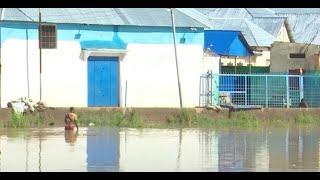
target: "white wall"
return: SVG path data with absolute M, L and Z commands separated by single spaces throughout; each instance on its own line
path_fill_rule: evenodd
M 282 25 L 279 32 L 277 37 L 277 41 L 284 42 L 290 42 L 290 41 L 289 37 L 288 32 L 284 24 L 282 24 Z
M 179 107 L 179 95 L 176 70 L 175 62 L 174 49 L 172 45 L 156 45 L 134 44 L 129 44 L 127 48 L 128 52 L 122 61 L 120 67 L 121 71 L 122 99 L 122 103 L 124 106 L 125 96 L 125 83 L 127 80 L 127 107 Z M 198 105 L 199 99 L 199 86 L 203 55 L 203 50 L 201 45 L 179 45 L 177 49 L 178 55 L 180 78 L 183 106 L 186 107 L 193 107 Z
M 234 66 L 235 64 L 235 57 L 221 57 L 221 61 L 223 66 L 227 66 L 229 62 L 230 63 Z M 247 66 L 248 63 L 249 65 L 249 57 L 245 58 L 241 57 L 237 57 L 236 60 L 236 64 L 241 63 L 244 65 L 242 66 Z M 253 64 L 254 64 L 254 61 L 251 59 L 250 63 Z
M 124 106 L 125 102 L 125 83 L 128 82 L 127 97 L 127 107 L 179 107 L 179 99 L 175 61 L 173 45 L 128 44 L 128 51 L 124 58 L 120 58 L 121 98 L 121 105 Z M 42 49 L 42 99 L 48 106 L 55 107 L 87 107 L 87 61 L 81 58 L 81 49 L 79 43 L 75 41 L 58 41 L 58 49 Z M 27 58 L 29 63 L 29 76 L 30 98 L 36 101 L 40 100 L 39 52 L 37 40 L 28 40 L 28 54 L 26 50 L 27 46 L 25 40 L 7 40 L 3 45 L 2 54 L 1 107 L 6 107 L 8 102 L 19 98 L 28 96 L 27 75 Z M 191 107 L 198 105 L 199 97 L 199 79 L 202 69 L 203 51 L 201 45 L 178 45 L 180 79 L 184 106 Z
M 81 60 L 80 55 L 81 50 L 78 42 L 64 41 L 58 41 L 58 49 L 42 49 L 42 99 L 48 106 L 57 107 L 67 107 L 71 106 L 80 107 L 87 106 L 87 63 Z M 28 54 L 26 50 L 27 46 L 25 40 L 6 40 L 3 46 L 2 53 L 2 60 L 1 99 L 2 97 L 1 107 L 6 107 L 8 102 L 23 97 L 28 97 L 27 70 L 27 58 L 29 63 L 29 76 L 30 98 L 36 101 L 40 100 L 40 74 L 38 41 L 34 40 L 28 40 Z
M 208 56 L 203 58 L 202 69 L 202 74 L 205 73 L 207 73 L 207 71 L 211 70 L 213 74 L 219 74 L 220 70 L 219 57 L 215 56 Z
M 270 50 L 262 50 L 261 55 L 257 56 L 257 55 L 254 56 L 253 61 L 254 62 L 253 65 L 256 66 L 269 66 L 270 64 Z
M 242 66 L 247 66 L 249 63 L 253 65 L 251 66 L 269 66 L 270 64 L 270 51 L 268 50 L 262 50 L 261 53 L 261 55 L 255 55 L 250 57 L 251 58 L 249 62 L 249 57 L 246 58 L 240 58 L 240 57 L 236 59 L 236 63 L 241 63 L 244 65 Z M 235 58 L 234 57 L 226 58 L 228 57 L 223 57 L 222 56 L 221 61 L 225 67 L 229 63 L 231 63 L 234 67 L 235 62 Z

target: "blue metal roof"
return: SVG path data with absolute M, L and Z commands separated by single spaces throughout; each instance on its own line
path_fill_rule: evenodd
M 208 48 L 212 51 L 220 55 L 227 56 L 238 56 L 245 57 L 251 55 L 252 53 L 249 46 L 248 45 L 245 41 L 245 40 L 242 36 L 241 32 L 237 31 L 229 31 L 209 30 L 205 30 L 205 46 L 206 50 Z
M 210 28 L 207 29 L 210 30 L 226 30 L 241 31 L 241 32 L 250 46 L 263 46 L 268 47 L 272 44 L 275 39 L 276 38 L 255 24 L 250 22 L 249 20 L 243 19 L 212 19 L 211 22 Z
M 42 20 L 43 22 L 60 23 L 73 23 L 86 24 L 109 25 L 117 25 L 140 26 L 171 26 L 171 19 L 170 10 L 167 8 L 41 8 Z M 3 14 L 2 20 L 9 21 L 19 21 L 38 22 L 39 18 L 39 8 L 1 8 L 1 11 L 5 10 Z M 175 12 L 175 22 L 177 27 L 204 27 L 206 26 L 199 21 L 176 9 Z

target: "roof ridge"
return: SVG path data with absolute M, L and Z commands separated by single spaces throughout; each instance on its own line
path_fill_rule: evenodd
M 175 8 L 175 9 L 191 18 L 201 23 L 207 27 L 210 27 L 211 24 L 208 17 L 200 12 L 194 8 Z M 191 16 L 193 15 L 197 16 L 195 17 Z M 188 13 L 192 13 L 192 15 L 191 15 Z M 202 19 L 199 19 L 200 18 Z
M 42 21 L 44 22 L 62 24 L 66 23 L 69 24 L 79 24 L 102 25 L 117 25 L 140 26 L 167 27 L 171 27 L 170 13 L 165 10 L 168 8 L 158 8 L 154 9 L 146 8 L 133 8 L 129 9 L 121 8 L 62 8 L 64 9 L 56 8 L 44 8 L 42 11 L 43 17 Z M 29 8 L 21 9 L 23 12 L 19 11 L 17 8 L 6 8 L 6 12 L 4 16 L 4 21 L 16 22 L 31 22 L 33 18 L 37 22 L 38 13 L 37 12 L 38 8 Z M 179 15 L 176 16 L 176 27 L 196 27 L 203 28 L 207 27 L 204 23 L 186 14 L 179 11 Z M 22 13 L 25 12 L 28 16 L 32 17 L 30 20 L 26 15 Z
M 259 26 L 252 22 L 246 19 L 245 22 L 250 30 L 251 35 L 252 34 L 255 41 L 258 46 L 260 46 L 260 41 L 258 44 L 258 42 L 252 28 L 255 28 L 259 30 L 259 32 L 263 32 L 264 34 L 268 36 L 272 39 L 275 39 L 275 37 L 273 35 L 266 31 L 262 28 L 259 27 Z M 274 40 L 272 40 L 273 43 Z

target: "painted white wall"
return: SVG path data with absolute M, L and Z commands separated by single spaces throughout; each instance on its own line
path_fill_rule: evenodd
M 58 49 L 52 50 L 43 50 L 43 82 L 42 80 L 43 88 L 43 97 L 44 101 L 48 103 L 48 105 L 56 107 L 62 106 L 63 107 L 73 106 L 78 107 L 83 107 L 87 106 L 87 62 L 82 60 L 80 57 L 81 50 L 80 46 L 77 42 L 65 41 L 58 41 Z
M 26 46 L 26 41 L 14 40 L 8 40 L 3 44 L 2 49 L 2 58 L 1 62 L 2 64 L 1 87 L 1 107 L 6 107 L 8 102 L 12 100 L 16 100 L 17 98 L 24 97 L 28 96 L 27 76 L 26 63 L 26 53 L 27 55 Z M 31 52 L 29 50 L 29 56 L 30 88 L 30 92 L 31 92 L 30 96 L 34 99 L 39 99 L 39 95 L 38 91 L 39 87 L 39 62 L 32 58 Z
M 179 99 L 175 61 L 174 50 L 172 45 L 130 44 L 129 43 L 127 54 L 120 60 L 121 96 L 121 105 L 124 106 L 125 102 L 125 83 L 128 82 L 127 95 L 127 107 L 179 107 Z M 74 41 L 58 41 L 58 49 L 42 49 L 42 99 L 48 106 L 55 107 L 87 107 L 87 61 L 82 59 L 80 46 L 78 42 Z M 15 100 L 21 97 L 28 97 L 27 70 L 27 59 L 29 63 L 29 76 L 30 98 L 36 101 L 40 101 L 40 83 L 39 56 L 38 41 L 34 40 L 28 40 L 28 53 L 26 52 L 27 44 L 25 40 L 16 40 L 12 39 L 7 41 L 3 44 L 2 55 L 1 107 L 6 107 L 8 102 Z M 199 92 L 199 78 L 202 72 L 203 54 L 203 50 L 201 45 L 178 45 L 179 66 L 183 103 L 184 107 L 193 107 L 198 105 Z M 111 52 L 109 56 L 115 56 Z
M 122 93 L 122 105 L 125 105 L 125 83 L 127 80 L 127 107 L 179 107 L 179 95 L 176 70 L 174 51 L 173 45 L 157 45 L 135 44 L 129 44 L 127 48 L 128 52 L 120 64 Z M 193 107 L 198 105 L 199 97 L 199 85 L 202 65 L 203 53 L 202 45 L 178 45 L 177 51 L 178 55 L 180 79 L 183 105 L 185 107 Z
M 257 66 L 269 66 L 270 64 L 270 50 L 262 50 L 261 55 L 257 56 L 256 54 L 253 59 L 254 64 L 252 65 Z
M 82 107 L 87 106 L 87 63 L 81 60 L 80 55 L 81 50 L 78 42 L 66 41 L 58 41 L 58 49 L 42 49 L 42 99 L 48 106 L 57 107 L 70 107 L 68 106 Z M 28 97 L 27 70 L 27 59 L 29 64 L 29 76 L 30 98 L 36 101 L 40 100 L 40 74 L 38 41 L 34 40 L 28 40 L 28 54 L 27 51 L 27 45 L 25 40 L 6 40 L 3 46 L 2 53 L 2 64 L 1 99 L 2 97 L 1 107 L 6 107 L 8 102 L 23 97 Z
M 275 41 L 286 42 L 290 42 L 290 41 L 289 37 L 288 32 L 284 24 L 282 24 L 282 25 L 277 36 L 277 40 Z
M 257 55 L 251 56 L 250 63 L 253 66 L 269 66 L 270 64 L 270 50 L 262 50 L 261 53 L 261 55 Z M 235 58 L 233 57 L 227 58 L 229 57 L 223 57 L 222 56 L 221 61 L 225 67 L 229 63 L 231 63 L 234 67 L 235 62 Z M 249 63 L 249 58 L 240 58 L 240 57 L 236 59 L 236 63 L 241 63 L 244 65 L 242 66 L 247 66 Z
M 202 69 L 202 74 L 205 73 L 210 70 L 214 74 L 219 74 L 220 67 L 219 62 L 219 57 L 215 56 L 208 56 L 203 58 Z
M 235 57 L 221 57 L 221 61 L 223 66 L 227 66 L 229 62 L 230 63 L 234 66 L 235 64 Z M 247 64 L 249 64 L 249 57 L 245 58 L 241 57 L 237 57 L 236 60 L 236 64 L 241 63 L 244 65 L 242 66 L 247 66 Z M 254 64 L 254 60 L 253 62 L 252 58 L 250 63 L 253 64 Z

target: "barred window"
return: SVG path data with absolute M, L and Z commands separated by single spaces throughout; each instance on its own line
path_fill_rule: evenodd
M 52 24 L 41 24 L 40 27 L 40 40 L 39 42 L 40 48 L 45 49 L 53 49 L 57 48 L 57 34 L 56 25 Z

